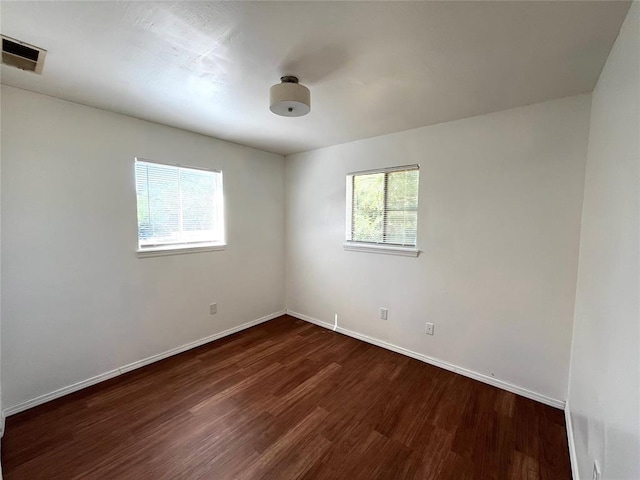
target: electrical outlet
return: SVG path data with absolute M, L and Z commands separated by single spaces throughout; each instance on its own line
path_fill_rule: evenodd
M 594 460 L 593 469 L 592 480 L 600 480 L 601 478 L 601 474 L 599 465 L 597 461 L 598 460 Z
M 434 335 L 434 324 L 432 323 L 427 322 L 425 326 L 425 334 L 430 335 Z
M 386 308 L 381 308 L 380 311 L 380 318 L 383 320 L 387 320 L 388 318 L 388 309 Z
M 217 303 L 214 303 L 210 304 L 210 314 L 213 315 L 217 313 Z

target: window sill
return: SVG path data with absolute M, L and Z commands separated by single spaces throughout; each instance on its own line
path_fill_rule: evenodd
M 195 253 L 200 252 L 226 250 L 226 244 L 201 244 L 196 246 L 175 245 L 155 247 L 142 249 L 138 249 L 136 253 L 139 258 L 172 255 Z
M 419 255 L 420 251 L 413 247 L 406 247 L 387 245 L 358 243 L 346 242 L 342 245 L 345 251 L 355 251 L 373 253 L 394 255 L 416 257 Z

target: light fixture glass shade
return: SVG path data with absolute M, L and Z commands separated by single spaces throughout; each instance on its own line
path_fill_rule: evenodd
M 310 92 L 308 88 L 299 84 L 296 77 L 281 77 L 282 83 L 272 86 L 270 90 L 270 110 L 274 113 L 278 115 L 290 117 L 296 117 L 305 115 L 310 112 Z

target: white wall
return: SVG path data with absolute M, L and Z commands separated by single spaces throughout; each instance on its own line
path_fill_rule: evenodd
M 639 276 L 640 158 L 640 4 L 636 1 L 631 8 L 593 94 L 580 253 L 569 400 L 580 478 L 590 480 L 594 459 L 600 461 L 603 479 L 633 480 L 640 479 L 640 288 Z
M 492 377 L 560 401 L 566 399 L 590 104 L 590 95 L 583 95 L 346 144 L 287 157 L 286 177 L 287 199 L 287 309 L 333 324 L 335 312 L 344 328 Z M 417 258 L 344 251 L 345 225 L 345 178 L 346 172 L 413 163 L 420 164 L 418 247 L 423 253 Z M 424 335 L 424 321 L 435 322 L 435 337 Z M 389 321 L 379 320 L 379 307 L 389 308 Z
M 2 365 L 1 358 L 1 339 L 2 297 L 2 288 L 1 281 L 2 277 L 0 273 L 0 439 L 4 435 L 5 419 L 2 410 L 3 403 L 2 402 L 2 391 L 1 366 Z M 0 271 L 1 273 L 1 225 L 2 211 L 1 204 L 2 206 L 1 186 L 2 156 L 2 150 L 0 147 Z M 2 130 L 2 124 L 1 120 L 2 116 L 0 108 L 0 133 Z M 2 467 L 0 463 L 0 480 L 2 480 Z M 2 102 L 2 92 L 0 88 L 0 106 Z M 1 451 L 1 440 L 0 442 L 0 453 Z
M 284 309 L 284 157 L 9 87 L 2 88 L 2 340 L 2 382 L 5 408 L 138 360 Z M 137 227 L 133 166 L 134 156 L 221 169 L 224 175 L 228 249 L 221 251 L 140 259 L 136 257 Z M 209 316 L 209 303 L 218 302 L 218 315 Z

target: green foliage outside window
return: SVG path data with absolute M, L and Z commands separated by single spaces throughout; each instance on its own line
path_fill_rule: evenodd
M 416 246 L 419 170 L 415 168 L 406 170 L 357 174 L 352 175 L 351 224 L 350 241 L 360 242 Z

